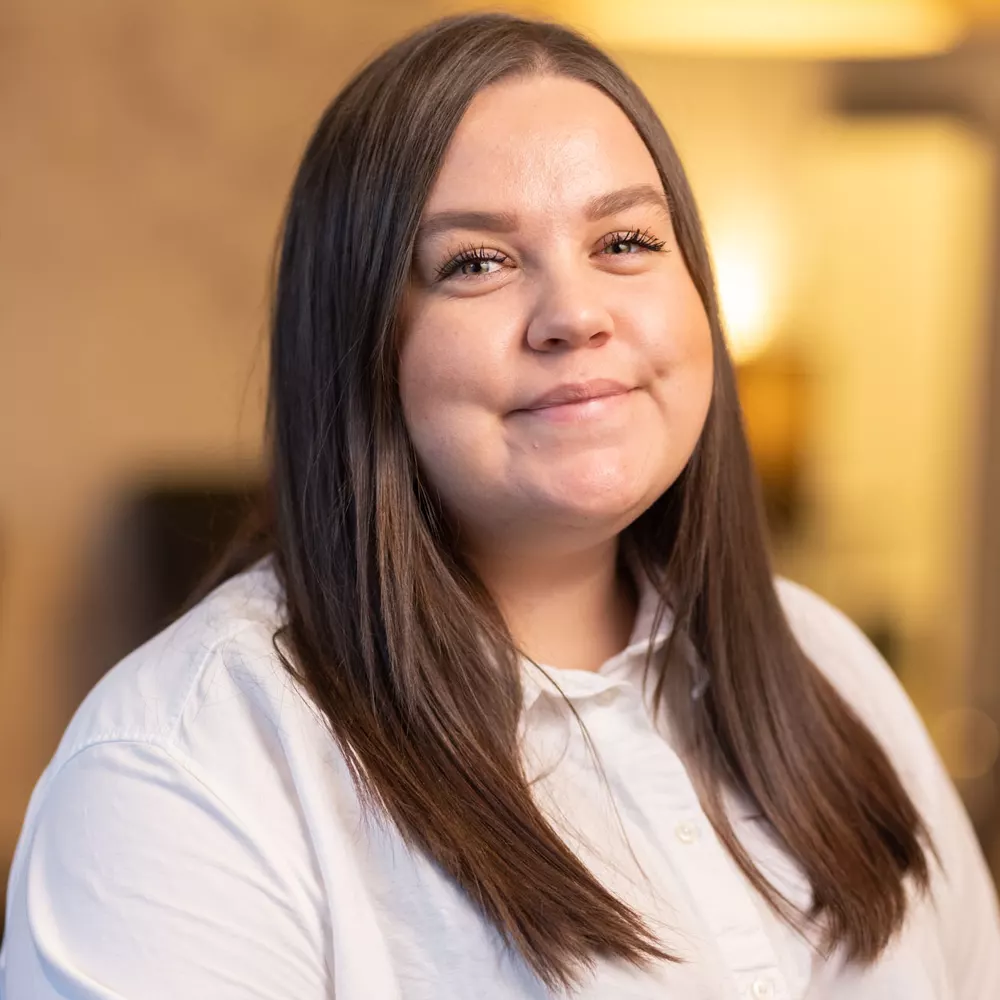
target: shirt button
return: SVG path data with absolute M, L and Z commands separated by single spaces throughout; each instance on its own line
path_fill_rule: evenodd
M 762 977 L 755 980 L 752 985 L 751 990 L 752 996 L 757 1000 L 770 1000 L 773 996 L 773 984 L 769 979 Z
M 678 840 L 684 844 L 693 844 L 699 839 L 700 833 L 698 828 L 695 824 L 688 821 L 684 821 L 677 824 L 675 828 L 675 834 Z

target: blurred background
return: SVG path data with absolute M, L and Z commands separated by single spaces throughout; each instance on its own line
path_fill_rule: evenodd
M 434 17 L 459 10 L 501 8 L 563 19 L 604 44 L 644 88 L 672 134 L 691 176 L 709 236 L 754 450 L 761 469 L 778 567 L 845 609 L 885 653 L 918 706 L 970 811 L 995 873 L 1000 872 L 1000 196 L 1000 0 L 536 0 L 532 3 L 452 3 L 445 0 L 92 0 L 88 3 L 3 0 L 0 19 L 0 876 L 11 855 L 30 792 L 77 703 L 103 672 L 164 624 L 237 520 L 244 498 L 260 477 L 268 279 L 282 205 L 305 142 L 320 112 L 352 72 L 391 40 Z

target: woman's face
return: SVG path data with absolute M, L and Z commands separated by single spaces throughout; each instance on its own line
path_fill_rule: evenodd
M 643 512 L 674 482 L 692 454 L 705 420 L 712 390 L 712 345 L 708 321 L 675 239 L 662 186 L 653 159 L 622 110 L 597 89 L 573 79 L 548 76 L 504 81 L 477 94 L 452 139 L 423 213 L 404 313 L 399 383 L 405 421 L 424 475 L 474 544 L 557 545 L 566 538 L 611 538 Z

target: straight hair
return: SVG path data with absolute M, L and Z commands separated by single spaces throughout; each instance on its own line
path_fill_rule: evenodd
M 361 798 L 453 879 L 547 986 L 568 988 L 599 958 L 641 965 L 676 958 L 636 912 L 606 889 L 561 839 L 533 799 L 520 754 L 521 657 L 494 601 L 465 560 L 446 514 L 422 480 L 402 416 L 397 384 L 401 304 L 409 280 L 417 225 L 449 142 L 475 94 L 504 79 L 542 74 L 564 75 L 598 88 L 625 112 L 654 159 L 669 203 L 677 242 L 710 321 L 714 350 L 714 386 L 706 423 L 693 455 L 677 481 L 621 535 L 674 618 L 669 641 L 646 661 L 657 707 L 669 714 L 710 822 L 744 875 L 786 922 L 819 927 L 823 943 L 862 964 L 875 960 L 905 920 L 908 880 L 926 890 L 930 844 L 922 821 L 879 743 L 799 647 L 779 604 L 768 554 L 758 490 L 720 319 L 709 256 L 690 186 L 666 130 L 635 83 L 601 51 L 574 32 L 554 24 L 495 14 L 446 18 L 397 43 L 360 71 L 328 107 L 308 144 L 291 191 L 280 246 L 273 306 L 268 413 L 269 483 L 252 533 L 272 553 L 284 594 L 284 616 L 274 644 L 286 666 L 314 699 L 344 755 Z M 723 804 L 727 791 L 749 802 L 811 883 L 813 908 L 801 914 L 767 879 L 740 844 Z

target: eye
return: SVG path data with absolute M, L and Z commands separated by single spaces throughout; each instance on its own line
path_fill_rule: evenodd
M 608 256 L 619 256 L 632 255 L 644 252 L 658 252 L 664 250 L 665 242 L 657 239 L 647 230 L 630 230 L 630 231 L 610 233 L 602 238 L 601 254 Z
M 497 250 L 484 247 L 468 247 L 455 255 L 446 263 L 437 269 L 437 276 L 439 280 L 443 280 L 453 275 L 475 278 L 499 271 L 508 259 L 506 255 Z

